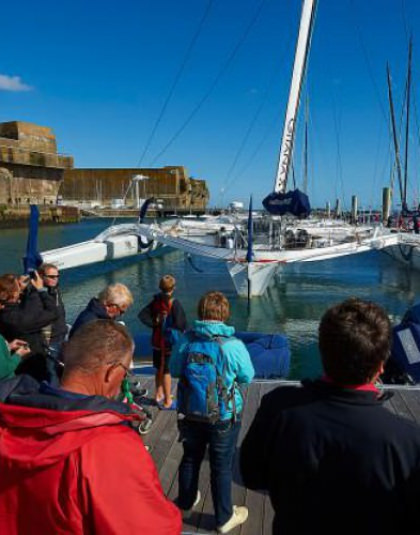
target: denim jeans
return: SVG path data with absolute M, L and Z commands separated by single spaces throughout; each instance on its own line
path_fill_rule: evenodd
M 46 364 L 48 376 L 48 381 L 51 385 L 55 386 L 59 386 L 59 374 L 58 372 L 62 370 L 59 363 L 59 359 L 61 352 L 62 341 L 61 343 L 52 343 L 48 346 L 47 351 L 46 360 Z
M 212 424 L 180 421 L 180 431 L 184 452 L 179 471 L 179 489 L 178 506 L 182 509 L 191 509 L 197 494 L 200 466 L 205 454 L 207 444 L 209 447 L 210 475 L 211 489 L 217 527 L 221 526 L 229 520 L 233 513 L 231 495 L 232 471 L 235 450 L 241 423 L 242 422 L 230 420 Z

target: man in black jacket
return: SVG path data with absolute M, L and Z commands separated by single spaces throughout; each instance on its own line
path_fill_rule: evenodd
M 44 286 L 47 290 L 48 294 L 54 299 L 57 311 L 57 318 L 50 324 L 49 328 L 44 328 L 44 333 L 48 339 L 50 347 L 54 348 L 55 351 L 59 351 L 65 339 L 67 333 L 67 329 L 65 309 L 59 286 L 59 278 L 60 276 L 58 268 L 53 264 L 49 264 L 45 263 L 40 266 L 38 271 L 43 281 Z
M 39 267 L 38 271 L 43 281 L 44 286 L 55 303 L 57 314 L 57 318 L 50 324 L 43 328 L 43 332 L 47 348 L 47 366 L 49 374 L 49 380 L 56 383 L 62 371 L 62 367 L 60 360 L 61 349 L 67 333 L 67 329 L 65 309 L 61 294 L 59 287 L 59 278 L 60 276 L 58 268 L 53 264 L 45 263 Z
M 301 387 L 279 387 L 263 397 L 261 405 L 242 445 L 240 463 L 246 488 L 268 490 L 275 512 L 273 534 L 304 533 L 364 534 L 379 533 L 420 533 L 420 521 L 418 509 L 420 493 L 420 427 L 393 414 L 382 406 L 384 398 L 374 385 L 389 354 L 391 326 L 385 311 L 376 305 L 356 299 L 350 299 L 329 309 L 322 318 L 319 329 L 319 344 L 325 375 L 318 381 L 304 381 Z

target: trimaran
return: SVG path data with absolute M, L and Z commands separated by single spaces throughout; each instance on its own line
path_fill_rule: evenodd
M 114 259 L 145 252 L 150 253 L 163 246 L 169 246 L 189 254 L 215 259 L 225 263 L 239 295 L 251 297 L 263 294 L 279 267 L 286 263 L 318 261 L 384 248 L 398 243 L 399 235 L 390 233 L 379 227 L 351 225 L 341 221 L 302 219 L 309 215 L 310 207 L 308 197 L 298 190 L 286 192 L 287 182 L 293 151 L 296 121 L 302 83 L 306 68 L 314 20 L 316 0 L 303 0 L 302 10 L 291 83 L 277 170 L 273 192 L 262 202 L 269 214 L 258 220 L 253 219 L 251 205 L 248 217 L 234 218 L 229 222 L 215 218 L 201 223 L 186 222 L 176 223 L 153 224 L 137 223 L 112 226 L 94 239 L 90 241 L 43 253 L 44 261 L 54 262 L 62 269 L 108 259 Z

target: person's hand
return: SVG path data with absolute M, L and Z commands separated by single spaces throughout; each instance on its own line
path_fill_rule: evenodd
M 44 287 L 44 283 L 42 278 L 36 270 L 34 272 L 33 270 L 34 277 L 30 279 L 31 283 L 34 287 L 35 289 L 39 290 L 43 288 Z
M 22 276 L 18 277 L 18 282 L 20 290 L 23 291 L 28 285 L 30 281 L 30 279 L 29 275 L 20 275 Z
M 10 350 L 11 351 L 20 356 L 23 357 L 27 355 L 31 352 L 30 348 L 27 342 L 23 340 L 17 339 L 16 339 L 8 343 L 8 345 Z

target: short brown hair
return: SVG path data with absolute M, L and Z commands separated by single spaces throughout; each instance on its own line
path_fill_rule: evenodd
M 12 274 L 5 274 L 0 277 L 0 301 L 4 302 L 9 300 L 15 294 L 16 290 L 16 286 L 18 283 L 18 279 L 16 275 Z
M 175 287 L 176 283 L 176 280 L 172 275 L 168 274 L 161 278 L 159 284 L 159 288 L 162 292 L 167 293 L 172 292 Z
M 126 327 L 112 320 L 95 320 L 85 324 L 79 328 L 72 338 L 64 345 L 63 354 L 63 359 L 65 363 L 64 374 L 66 375 L 75 370 L 88 375 L 95 373 L 100 367 L 107 363 L 114 362 L 121 362 L 128 354 L 132 355 L 134 348 L 134 343 Z
M 385 362 L 390 353 L 391 335 L 391 326 L 388 316 L 384 309 L 373 303 L 355 298 L 351 298 L 328 309 L 321 320 L 319 328 L 319 345 L 324 369 L 327 375 L 339 385 L 355 385 L 364 384 L 371 381 L 379 370 L 381 363 Z
M 202 296 L 198 304 L 198 316 L 200 320 L 215 320 L 224 322 L 230 317 L 230 307 L 229 302 L 225 295 L 221 292 L 215 291 L 210 291 Z

